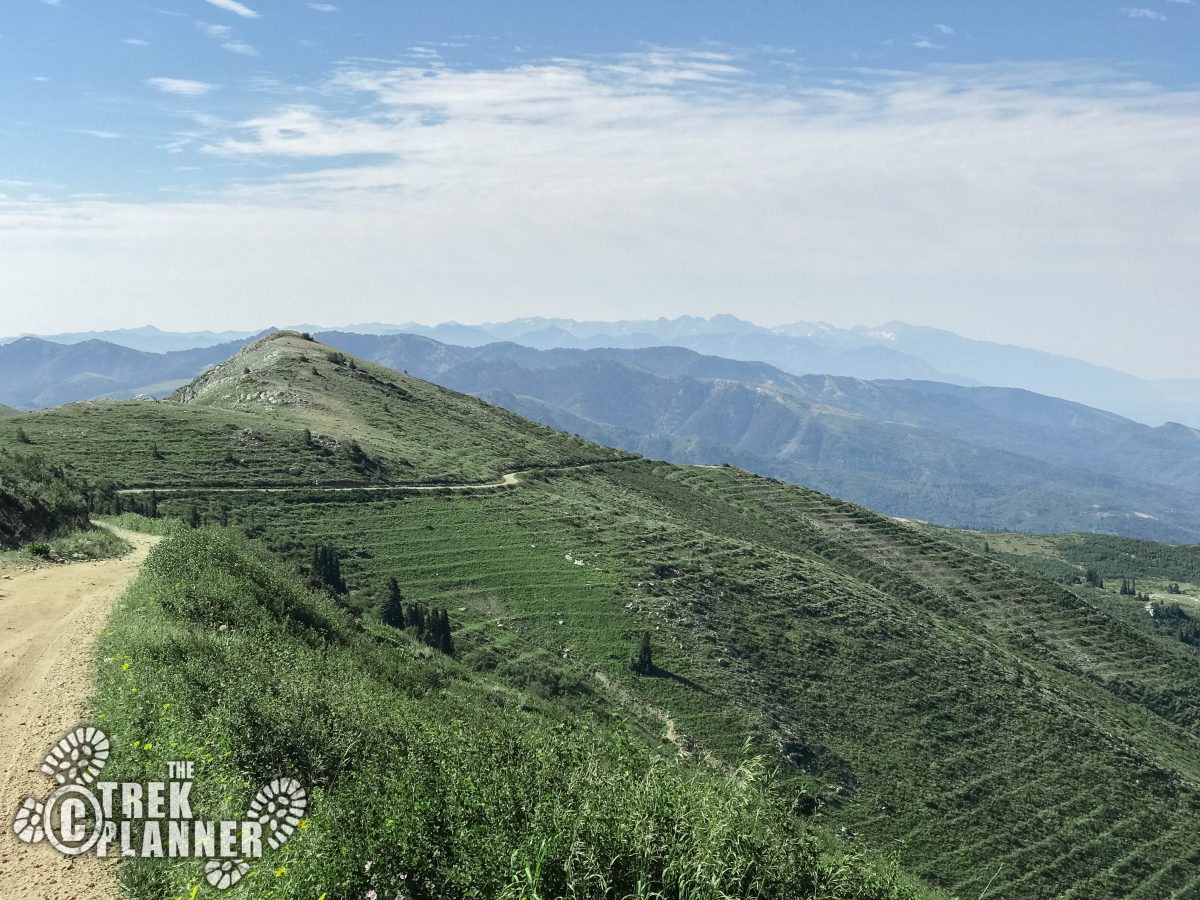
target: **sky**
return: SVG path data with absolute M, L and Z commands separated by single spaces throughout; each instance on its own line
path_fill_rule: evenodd
M 1150 377 L 1200 377 L 1200 144 L 1200 8 L 1194 0 L 860 2 L 548 0 L 400 3 L 393 0 L 7 0 L 0 37 L 0 335 L 154 325 L 171 330 L 250 329 L 285 323 L 492 321 L 532 315 L 603 319 L 732 313 L 767 325 L 822 320 L 845 326 L 902 320 L 1081 357 Z

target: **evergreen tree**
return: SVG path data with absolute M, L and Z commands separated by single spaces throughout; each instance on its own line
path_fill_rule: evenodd
M 631 667 L 634 672 L 638 674 L 647 675 L 651 674 L 655 671 L 655 667 L 652 657 L 652 651 L 649 631 L 645 631 L 642 636 L 637 655 L 631 660 Z
M 191 507 L 188 521 L 191 528 L 196 529 L 201 526 L 201 517 L 197 506 L 194 503 Z
M 16 439 L 19 443 L 26 444 L 31 444 L 32 440 L 24 429 L 25 428 L 19 426 L 16 432 Z
M 159 518 L 158 504 L 158 500 L 156 491 L 152 490 L 149 498 L 147 512 L 148 518 L 155 519 Z
M 441 613 L 439 628 L 440 632 L 438 649 L 446 655 L 453 655 L 454 651 L 453 639 L 447 610 L 443 609 Z
M 348 593 L 348 587 L 341 574 L 340 563 L 336 550 L 331 545 L 319 545 L 314 549 L 312 563 L 313 578 L 316 583 L 339 595 L 344 595 Z
M 388 595 L 385 601 L 382 612 L 382 620 L 384 624 L 395 628 L 402 629 L 406 627 L 406 620 L 403 602 L 404 600 L 397 581 L 395 577 L 390 577 L 388 588 Z
M 425 630 L 425 617 L 424 608 L 419 604 L 413 604 L 408 607 L 407 622 L 407 626 L 414 629 L 417 633 L 418 637 L 423 637 Z

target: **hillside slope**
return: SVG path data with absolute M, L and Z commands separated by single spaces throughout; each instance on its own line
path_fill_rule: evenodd
M 566 467 L 622 455 L 554 431 L 474 399 L 345 355 L 294 333 L 278 332 L 249 345 L 165 401 L 100 401 L 35 412 L 20 417 L 21 426 L 35 444 L 51 446 L 70 471 L 93 482 L 148 487 L 183 484 L 266 485 L 453 483 L 493 480 L 506 473 L 544 465 Z M 16 444 L 14 420 L 0 420 L 0 446 Z
M 95 404 L 93 436 L 155 427 L 136 410 L 172 410 L 175 426 L 227 440 L 226 424 L 235 419 L 262 435 L 295 432 L 302 422 L 358 439 L 371 459 L 402 451 L 440 471 L 449 460 L 468 460 L 472 469 L 512 465 L 517 452 L 534 471 L 506 490 L 426 494 L 329 492 L 305 482 L 289 493 L 188 491 L 161 495 L 160 512 L 227 520 L 296 569 L 307 565 L 317 544 L 336 547 L 349 591 L 341 605 L 372 628 L 392 577 L 407 600 L 450 610 L 456 658 L 466 668 L 540 707 L 628 720 L 651 739 L 728 772 L 750 747 L 778 765 L 778 783 L 796 813 L 840 832 L 851 847 L 897 849 L 906 868 L 959 895 L 1001 897 L 1154 898 L 1197 891 L 1194 821 L 1200 809 L 1200 653 L 1151 633 L 1103 598 L 1053 582 L 829 496 L 730 469 L 688 467 L 634 460 L 569 469 L 566 460 L 612 458 L 603 450 L 406 376 L 337 356 L 295 334 L 254 345 L 170 404 Z M 129 472 L 124 458 L 98 455 L 60 418 L 69 411 L 25 417 L 34 439 L 53 446 L 57 430 L 71 464 Z M 628 662 L 648 630 L 653 650 L 652 674 L 635 676 Z M 227 601 L 212 591 L 178 608 L 201 616 Z M 178 486 L 194 485 L 203 454 L 195 453 Z
M 1200 541 L 1200 432 L 1181 426 L 1148 427 L 1099 410 L 1014 389 L 972 388 L 925 381 L 867 381 L 823 375 L 795 376 L 765 364 L 710 357 L 679 348 L 568 350 L 540 351 L 510 343 L 458 348 L 411 335 L 325 334 L 322 339 L 350 351 L 486 399 L 537 421 L 641 454 L 680 462 L 712 464 L 725 462 L 850 499 L 889 514 L 966 527 L 1036 531 L 1097 530 L 1174 542 Z
M 85 499 L 76 486 L 69 483 L 61 470 L 37 453 L 0 448 L 0 548 L 14 547 L 27 542 L 86 527 L 88 520 Z

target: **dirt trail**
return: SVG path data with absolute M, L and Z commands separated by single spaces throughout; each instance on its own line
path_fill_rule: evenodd
M 346 492 L 438 492 L 445 491 L 458 492 L 497 489 L 516 486 L 522 483 L 522 476 L 538 472 L 563 472 L 587 469 L 592 467 L 624 462 L 636 462 L 641 458 L 618 458 L 578 464 L 505 473 L 499 481 L 446 484 L 432 484 L 410 483 L 323 486 L 318 485 L 208 486 L 204 485 L 120 488 L 115 493 L 122 495 L 132 495 L 200 492 L 221 493 Z
M 48 749 L 65 733 L 87 719 L 93 688 L 93 650 L 114 603 L 138 570 L 157 537 L 111 529 L 133 545 L 133 551 L 118 559 L 45 567 L 33 571 L 0 568 L 0 821 L 0 894 L 7 900 L 108 900 L 119 896 L 114 865 L 88 856 L 72 859 L 59 855 L 44 842 L 34 845 L 21 844 L 11 832 L 11 822 L 20 801 L 29 794 L 43 798 L 53 784 L 38 769 Z

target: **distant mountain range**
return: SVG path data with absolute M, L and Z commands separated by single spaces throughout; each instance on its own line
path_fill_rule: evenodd
M 0 402 L 26 411 L 101 397 L 124 399 L 140 395 L 164 396 L 192 379 L 206 368 L 227 359 L 244 344 L 243 340 L 206 347 L 160 353 L 144 351 L 93 339 L 72 343 L 60 343 L 38 338 L 25 337 L 0 346 Z
M 894 515 L 978 528 L 1035 531 L 1095 530 L 1180 542 L 1200 542 L 1200 432 L 1177 424 L 1152 428 L 1103 411 L 1017 389 L 958 386 L 925 381 L 865 380 L 839 376 L 795 376 L 769 365 L 705 356 L 681 348 L 538 350 L 507 342 L 466 349 L 411 335 L 382 336 L 321 332 L 316 338 L 345 351 L 485 399 L 553 427 L 656 458 L 704 464 L 728 463 L 831 493 Z
M 0 338 L 0 345 L 9 344 L 26 337 L 37 337 L 50 342 L 62 344 L 78 344 L 93 341 L 102 341 L 133 349 L 156 353 L 193 349 L 246 340 L 259 333 L 250 331 L 198 332 L 168 332 L 149 325 L 138 328 L 118 329 L 113 330 L 55 334 L 46 336 L 28 335 Z
M 379 335 L 406 333 L 422 335 L 446 343 L 472 348 L 503 340 L 539 349 L 641 348 L 672 345 L 730 359 L 765 362 L 793 374 L 832 374 L 867 379 L 916 379 L 968 386 L 979 385 L 1020 388 L 1106 410 L 1154 426 L 1173 420 L 1200 428 L 1200 380 L 1183 379 L 1152 381 L 1076 359 L 1025 348 L 965 338 L 947 331 L 895 322 L 872 328 L 841 329 L 826 323 L 803 323 L 767 328 L 727 315 L 599 322 L 535 317 L 473 326 L 450 322 L 438 325 L 365 323 L 331 329 L 309 324 L 289 326 L 297 331 L 337 331 Z M 99 340 L 127 348 L 157 353 L 211 347 L 256 336 L 248 332 L 169 333 L 148 326 L 134 329 L 46 336 L 43 341 L 76 344 Z
M 826 323 L 800 323 L 768 329 L 724 314 L 707 319 L 693 317 L 609 322 L 578 322 L 567 319 L 532 318 L 479 326 L 448 323 L 431 327 L 409 324 L 395 329 L 465 346 L 478 346 L 495 341 L 509 341 L 541 349 L 574 348 L 677 346 L 725 358 L 766 362 L 792 374 L 832 374 L 868 379 L 919 379 L 963 385 L 985 385 L 1020 388 L 1105 409 L 1153 426 L 1172 420 L 1200 427 L 1200 380 L 1151 381 L 1076 359 L 1025 348 L 964 338 L 951 332 L 896 322 L 873 328 L 840 329 Z

